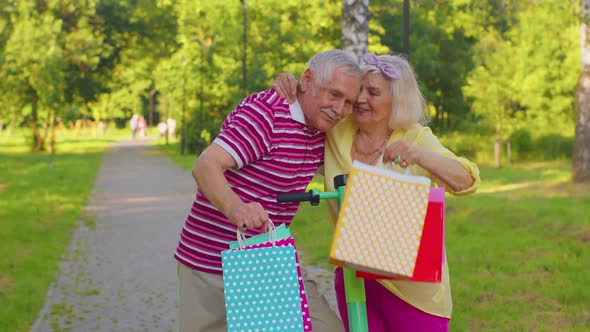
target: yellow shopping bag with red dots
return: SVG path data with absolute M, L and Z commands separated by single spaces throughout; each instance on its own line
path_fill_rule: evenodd
M 330 260 L 332 264 L 345 266 L 360 271 L 405 279 L 412 277 L 416 263 L 430 192 L 430 179 L 425 177 L 397 173 L 392 171 L 371 166 L 355 161 L 349 175 L 330 252 Z

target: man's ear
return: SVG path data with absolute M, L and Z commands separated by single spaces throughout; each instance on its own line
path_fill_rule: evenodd
M 301 78 L 300 83 L 300 90 L 302 93 L 306 93 L 311 88 L 313 80 L 313 71 L 309 68 L 307 68 L 304 72 Z

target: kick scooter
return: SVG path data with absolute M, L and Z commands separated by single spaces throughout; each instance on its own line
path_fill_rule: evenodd
M 347 268 L 343 268 L 344 281 L 349 325 L 349 332 L 368 332 L 368 327 L 364 281 L 362 278 L 357 278 L 355 270 Z M 316 190 L 311 190 L 304 193 L 277 194 L 277 202 L 296 202 L 309 201 L 312 206 L 317 206 L 321 199 L 337 199 L 338 210 L 340 208 L 345 191 L 348 176 L 345 174 L 334 177 L 334 185 L 335 191 L 329 192 L 320 192 Z

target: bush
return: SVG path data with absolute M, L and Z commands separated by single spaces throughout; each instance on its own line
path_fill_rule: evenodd
M 567 137 L 557 134 L 548 134 L 538 138 L 536 142 L 536 149 L 543 158 L 545 160 L 553 160 L 563 158 L 571 158 L 573 151 L 573 137 Z
M 489 139 L 481 136 L 477 134 L 457 132 L 447 133 L 443 136 L 439 137 L 444 146 L 448 148 L 458 156 L 465 157 L 473 161 L 478 162 L 487 161 L 488 157 L 487 158 L 488 151 L 493 151 L 493 142 Z
M 512 161 L 534 161 L 546 160 L 567 159 L 571 158 L 573 151 L 573 137 L 552 133 L 545 134 L 537 138 L 533 138 L 531 133 L 527 130 L 521 129 L 514 132 L 510 135 L 511 145 L 511 157 Z M 459 156 L 465 157 L 477 163 L 481 163 L 490 164 L 494 162 L 494 137 L 472 133 L 451 132 L 439 137 L 444 146 L 448 148 Z M 502 143 L 501 154 L 502 161 L 506 159 L 506 145 Z
M 511 142 L 511 150 L 514 159 L 528 159 L 533 153 L 535 147 L 534 145 L 532 136 L 528 130 L 524 129 L 518 129 L 511 134 L 509 138 Z
M 193 121 L 188 124 L 186 134 L 186 138 L 185 145 L 187 154 L 200 154 L 204 148 L 204 143 L 200 136 L 199 127 L 197 121 Z

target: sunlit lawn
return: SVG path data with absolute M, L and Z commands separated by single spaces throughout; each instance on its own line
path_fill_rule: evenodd
M 191 154 L 180 155 L 179 151 L 180 151 L 178 140 L 169 139 L 168 145 L 163 137 L 154 143 L 161 149 L 161 151 L 168 155 L 175 164 L 187 170 L 191 170 L 197 158 L 197 155 Z
M 569 184 L 570 164 L 566 161 L 542 163 L 528 163 L 498 170 L 482 166 L 483 185 L 476 195 L 458 198 L 448 197 L 447 206 L 446 244 L 451 273 L 454 303 L 452 331 L 584 331 L 590 329 L 590 291 L 587 286 L 590 281 L 590 186 Z M 104 149 L 114 140 L 89 137 L 83 139 L 65 138 L 59 144 L 53 167 L 49 167 L 50 156 L 46 154 L 28 154 L 22 146 L 22 139 L 9 139 L 0 135 L 0 269 L 0 331 L 27 331 L 43 304 L 48 286 L 55 279 L 58 262 L 78 221 L 92 223 L 92 217 L 82 212 L 91 191 Z M 326 260 L 331 238 L 331 227 L 324 206 L 314 207 L 303 203 L 292 226 L 306 263 L 328 267 Z M 161 139 L 159 143 L 177 164 L 189 171 L 196 159 L 194 155 L 178 156 L 178 143 L 172 140 L 167 147 Z M 314 183 L 321 187 L 319 176 Z M 125 138 L 127 132 L 116 137 Z
M 590 290 L 587 286 L 590 278 L 590 185 L 573 185 L 568 182 L 571 168 L 569 162 L 528 164 L 498 171 L 484 168 L 481 172 L 486 180 L 479 194 L 471 197 L 450 200 L 447 228 L 447 245 L 451 270 L 455 309 L 454 328 L 473 330 L 500 329 L 507 330 L 540 330 L 549 331 L 566 330 L 587 331 L 590 327 Z
M 59 261 L 79 220 L 92 224 L 92 218 L 83 214 L 83 210 L 94 184 L 95 177 L 100 166 L 104 149 L 115 140 L 95 138 L 91 134 L 79 139 L 74 137 L 59 139 L 57 147 L 57 153 L 50 168 L 51 155 L 45 154 L 29 154 L 24 144 L 24 138 L 19 135 L 14 137 L 0 136 L 0 331 L 28 331 L 43 305 L 46 293 L 51 282 L 55 280 Z

